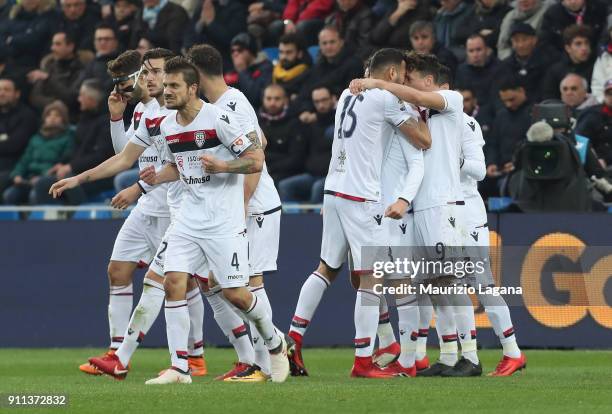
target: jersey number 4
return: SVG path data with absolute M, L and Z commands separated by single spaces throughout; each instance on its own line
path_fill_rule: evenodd
M 350 95 L 346 96 L 343 102 L 343 109 L 341 114 L 340 125 L 338 132 L 338 139 L 350 138 L 354 132 L 357 124 L 357 117 L 353 109 L 357 101 L 364 101 L 364 96 L 360 94 L 356 96 Z M 344 128 L 345 117 L 350 117 L 350 124 L 348 128 Z

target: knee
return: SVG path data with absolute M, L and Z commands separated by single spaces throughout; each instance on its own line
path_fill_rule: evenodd
M 132 281 L 132 270 L 128 264 L 124 262 L 119 262 L 111 261 L 108 266 L 108 274 L 110 285 L 115 286 L 124 286 L 130 284 Z
M 226 299 L 232 304 L 239 309 L 245 311 L 251 306 L 253 299 L 253 295 L 245 288 L 229 288 L 227 289 L 223 289 L 223 294 Z
M 322 276 L 331 284 L 336 278 L 338 274 L 340 269 L 334 269 L 330 267 L 324 262 L 321 261 L 317 269 L 317 272 Z
M 174 300 L 178 300 L 185 298 L 187 284 L 187 275 L 182 273 L 174 272 L 170 272 L 165 275 L 164 280 L 164 289 L 166 293 L 166 297 Z

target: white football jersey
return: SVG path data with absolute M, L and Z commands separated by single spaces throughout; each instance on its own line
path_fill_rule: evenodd
M 472 166 L 477 169 L 481 170 L 486 173 L 485 159 L 483 151 L 483 147 L 485 143 L 479 123 L 471 116 L 464 114 L 462 139 L 461 146 L 461 156 L 462 164 L 460 174 L 460 180 L 463 194 L 465 199 L 475 197 L 480 197 L 477 185 L 478 181 L 470 172 Z
M 229 88 L 214 104 L 216 106 L 232 114 L 239 124 L 244 133 L 255 131 L 261 139 L 262 133 L 258 123 L 258 119 L 255 111 L 243 93 L 237 89 L 233 88 Z M 279 207 L 281 203 L 278 192 L 264 162 L 257 188 L 249 201 L 247 214 L 253 214 L 262 213 Z
M 418 178 L 418 182 L 411 182 L 407 180 L 413 159 L 421 164 L 423 159 L 422 150 L 417 148 L 410 144 L 399 130 L 395 129 L 394 133 L 385 150 L 382 167 L 382 183 L 383 199 L 385 206 L 388 206 L 396 201 L 400 197 L 405 198 L 407 202 L 412 202 L 418 190 L 422 177 Z M 410 117 L 418 120 L 420 115 L 415 109 L 406 104 L 407 112 Z
M 164 139 L 160 133 L 160 125 L 164 118 L 177 112 L 164 107 L 158 106 L 144 112 L 134 135 L 130 140 L 132 143 L 149 148 L 154 148 L 162 158 L 162 166 L 168 158 L 168 149 Z M 166 201 L 173 217 L 180 207 L 183 191 L 183 184 L 179 181 L 164 184 L 167 196 Z M 157 188 L 150 193 L 156 193 L 160 188 Z
M 169 160 L 175 163 L 180 174 L 180 179 L 186 187 L 181 206 L 173 224 L 176 230 L 197 238 L 223 238 L 234 237 L 246 229 L 244 209 L 244 175 L 231 173 L 209 174 L 204 171 L 200 157 L 209 154 L 220 160 L 230 161 L 238 157 L 252 145 L 233 116 L 213 105 L 201 101 L 203 106 L 192 122 L 186 126 L 181 125 L 176 121 L 177 113 L 170 114 L 161 123 L 161 134 L 165 139 L 169 149 Z
M 463 201 L 463 196 L 461 190 L 459 173 L 460 167 L 461 142 L 463 130 L 463 98 L 460 93 L 450 90 L 441 90 L 436 92 L 445 99 L 445 108 L 441 111 L 429 110 L 427 123 L 432 137 L 431 147 L 424 152 L 424 175 L 422 183 L 414 202 L 414 210 L 418 211 L 459 201 Z
M 410 116 L 403 102 L 387 91 L 379 89 L 368 90 L 358 95 L 352 95 L 347 88 L 341 95 L 335 117 L 335 133 L 332 148 L 332 155 L 324 190 L 336 192 L 377 202 L 381 201 L 381 168 L 384 150 L 392 136 L 395 128 L 407 120 Z

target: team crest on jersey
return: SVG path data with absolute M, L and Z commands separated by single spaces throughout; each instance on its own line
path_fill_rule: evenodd
M 183 166 L 183 157 L 181 155 L 177 155 L 176 158 L 176 162 L 180 169 L 181 168 L 182 170 Z
M 205 142 L 206 137 L 204 132 L 202 131 L 197 131 L 194 136 L 196 145 L 200 148 L 202 148 Z

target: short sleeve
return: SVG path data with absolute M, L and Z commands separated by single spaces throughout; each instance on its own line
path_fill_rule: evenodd
M 384 90 L 384 117 L 385 121 L 391 124 L 396 127 L 400 126 L 403 123 L 410 118 L 410 114 L 407 106 L 404 102 L 392 94 Z
M 441 90 L 436 92 L 444 98 L 445 102 L 445 109 L 441 112 L 448 112 L 463 113 L 463 96 L 459 93 L 455 91 L 449 90 Z
M 221 143 L 231 152 L 234 157 L 238 157 L 248 149 L 252 144 L 250 140 L 246 137 L 245 132 L 235 117 L 224 111 L 219 110 L 217 114 L 216 123 L 216 128 L 217 136 Z
M 142 117 L 137 129 L 131 137 L 129 141 L 139 146 L 148 147 L 153 144 L 147 127 L 149 120 L 146 116 L 146 112 Z

